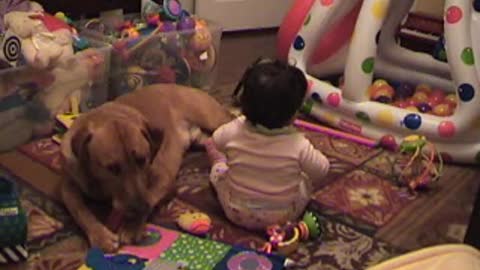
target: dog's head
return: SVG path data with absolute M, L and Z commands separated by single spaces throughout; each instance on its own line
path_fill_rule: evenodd
M 150 165 L 154 156 L 155 149 L 153 140 L 159 140 L 158 135 L 154 134 L 145 121 L 135 121 L 111 119 L 100 121 L 89 122 L 84 128 L 78 130 L 72 138 L 71 145 L 73 153 L 81 164 L 91 182 L 87 184 L 89 189 L 112 195 L 113 207 L 129 216 L 135 217 L 149 209 L 144 196 L 150 185 L 149 173 Z

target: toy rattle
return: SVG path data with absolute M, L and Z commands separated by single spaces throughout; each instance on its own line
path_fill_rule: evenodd
M 297 250 L 301 240 L 305 241 L 309 239 L 315 239 L 321 236 L 322 232 L 321 226 L 317 217 L 311 212 L 306 212 L 303 217 L 302 221 L 296 224 L 291 223 L 289 222 L 283 226 L 277 225 L 272 225 L 267 228 L 267 234 L 269 238 L 269 242 L 265 243 L 260 252 L 270 253 L 274 250 L 285 256 L 291 254 Z
M 435 145 L 428 141 L 425 136 L 416 135 L 412 135 L 404 138 L 404 139 L 400 145 L 400 152 L 404 154 L 412 155 L 405 165 L 404 164 L 399 176 L 399 182 L 402 184 L 406 184 L 411 191 L 414 191 L 420 188 L 425 188 L 431 183 L 439 179 L 442 173 L 443 167 L 443 160 L 440 154 L 436 149 Z M 412 179 L 408 179 L 407 172 L 412 171 L 415 161 L 423 167 L 419 174 Z M 435 156 L 438 160 L 438 166 L 435 165 Z M 430 151 L 423 151 L 428 150 Z

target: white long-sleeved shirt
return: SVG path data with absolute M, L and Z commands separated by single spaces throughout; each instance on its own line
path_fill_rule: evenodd
M 222 126 L 213 133 L 213 140 L 217 149 L 226 154 L 229 168 L 226 177 L 233 196 L 256 199 L 260 198 L 268 202 L 287 203 L 298 198 L 302 183 L 306 181 L 321 181 L 327 173 L 329 168 L 329 160 L 307 140 L 302 133 L 298 132 L 292 127 L 279 130 L 271 130 L 264 132 L 260 129 L 251 125 L 244 117 L 240 117 Z

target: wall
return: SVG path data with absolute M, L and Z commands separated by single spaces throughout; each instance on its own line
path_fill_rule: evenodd
M 183 8 L 188 11 L 188 12 L 193 13 L 194 11 L 195 0 L 179 0 L 182 5 Z

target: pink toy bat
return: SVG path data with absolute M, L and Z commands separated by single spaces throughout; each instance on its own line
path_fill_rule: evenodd
M 347 133 L 322 126 L 313 124 L 308 122 L 297 119 L 297 120 L 294 121 L 294 125 L 316 132 L 322 133 L 328 135 L 341 138 L 355 142 L 372 148 L 377 146 L 378 144 L 377 142 L 371 139 L 366 138 Z

